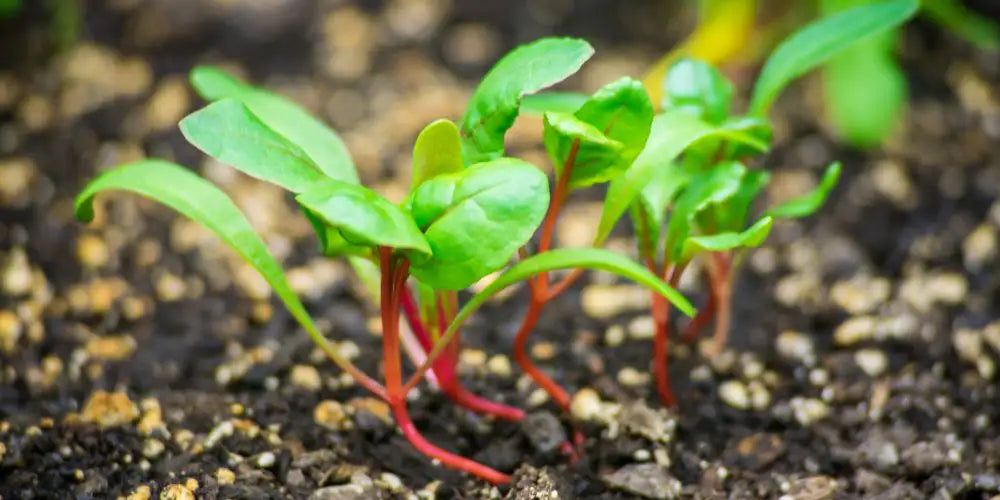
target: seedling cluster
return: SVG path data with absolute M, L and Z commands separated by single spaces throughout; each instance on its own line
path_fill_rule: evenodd
M 347 258 L 361 280 L 378 292 L 382 334 L 382 383 L 355 367 L 325 338 L 289 285 L 280 266 L 229 196 L 185 167 L 155 159 L 126 164 L 97 176 L 77 197 L 77 218 L 87 222 L 93 217 L 92 198 L 106 190 L 126 190 L 157 200 L 210 229 L 257 269 L 319 348 L 363 387 L 387 403 L 402 433 L 418 450 L 446 465 L 499 484 L 509 481 L 507 474 L 434 446 L 416 430 L 407 410 L 407 394 L 426 378 L 457 405 L 512 422 L 524 418 L 523 410 L 471 394 L 455 374 L 463 323 L 485 300 L 514 283 L 526 282 L 531 299 L 513 347 L 515 361 L 566 410 L 570 395 L 532 363 L 525 347 L 546 303 L 568 288 L 588 268 L 616 273 L 651 290 L 656 328 L 654 366 L 660 396 L 667 405 L 676 404 L 667 378 L 668 316 L 671 305 L 694 318 L 682 337 L 690 339 L 715 317 L 716 347 L 724 344 L 733 275 L 745 250 L 763 242 L 774 218 L 806 216 L 818 208 L 836 181 L 840 166 L 831 165 L 816 191 L 768 210 L 762 218 L 750 224 L 751 205 L 768 181 L 767 173 L 746 167 L 744 160 L 767 150 L 771 135 L 765 112 L 783 86 L 857 39 L 893 27 L 916 8 L 913 0 L 896 0 L 892 9 L 851 10 L 795 35 L 774 53 L 758 80 L 747 116 L 730 116 L 733 88 L 714 68 L 693 59 L 676 63 L 662 83 L 666 92 L 659 115 L 641 82 L 627 77 L 611 83 L 589 96 L 543 94 L 526 103 L 523 99 L 576 73 L 594 51 L 586 41 L 552 37 L 519 47 L 501 59 L 478 85 L 460 122 L 433 121 L 416 137 L 411 188 L 398 205 L 361 185 L 348 151 L 334 132 L 289 101 L 208 66 L 192 70 L 191 84 L 209 104 L 179 122 L 185 138 L 206 154 L 249 175 L 288 190 L 314 229 L 324 256 Z M 607 184 L 607 196 L 592 248 L 553 248 L 553 230 L 571 192 L 594 184 Z M 524 105 L 544 111 L 543 142 L 555 169 L 553 185 L 539 167 L 505 155 L 504 137 Z M 693 259 L 702 259 L 710 287 L 709 300 L 699 313 L 672 287 Z M 629 212 L 638 238 L 641 263 L 601 247 L 624 214 Z M 463 304 L 456 293 L 496 271 L 501 274 Z M 858 16 L 875 17 L 863 30 L 839 30 Z M 405 374 L 402 351 L 411 359 L 412 372 Z M 554 282 L 550 271 L 571 270 Z

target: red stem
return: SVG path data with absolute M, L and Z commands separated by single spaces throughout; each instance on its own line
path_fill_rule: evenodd
M 715 279 L 713 287 L 716 291 L 717 299 L 717 314 L 713 336 L 713 347 L 710 356 L 715 356 L 723 351 L 727 343 L 731 319 L 731 297 L 732 287 L 730 267 L 730 258 L 728 254 L 712 253 Z
M 696 315 L 685 327 L 679 340 L 685 344 L 689 344 L 696 340 L 701 332 L 715 316 L 718 302 L 718 292 L 715 282 L 710 273 L 706 273 L 710 286 L 709 294 L 705 305 L 698 311 Z
M 673 391 L 669 373 L 669 318 L 670 306 L 665 298 L 656 293 L 652 293 L 651 297 L 653 318 L 655 326 L 653 344 L 653 366 L 654 376 L 657 386 L 657 393 L 663 405 L 670 407 L 676 407 L 676 399 Z M 675 288 L 684 269 L 683 264 L 673 268 L 668 283 Z M 652 272 L 656 273 L 655 263 L 651 260 L 647 263 Z
M 570 406 L 571 399 L 567 392 L 556 382 L 535 365 L 527 354 L 526 347 L 527 339 L 537 324 L 544 302 L 532 297 L 528 310 L 516 335 L 514 343 L 514 354 L 515 360 L 528 375 L 540 386 L 545 390 L 561 409 L 568 411 Z
M 411 419 L 404 401 L 392 406 L 394 418 L 401 429 L 404 436 L 418 451 L 439 461 L 442 465 L 463 471 L 486 480 L 494 484 L 504 484 L 509 482 L 511 477 L 487 466 L 437 447 L 426 440 L 417 429 Z

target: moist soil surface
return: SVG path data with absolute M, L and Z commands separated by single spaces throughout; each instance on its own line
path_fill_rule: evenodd
M 307 224 L 283 194 L 206 160 L 181 140 L 175 121 L 201 104 L 185 84 L 185 72 L 198 63 L 221 64 L 295 98 L 342 132 L 364 179 L 390 195 L 405 190 L 411 140 L 433 117 L 458 117 L 475 77 L 510 46 L 548 33 L 578 34 L 594 41 L 599 54 L 567 86 L 588 90 L 644 67 L 683 33 L 691 18 L 647 2 L 514 2 L 505 8 L 470 2 L 229 2 L 223 1 L 87 2 L 81 40 L 55 55 L 47 14 L 31 1 L 19 19 L 0 22 L 4 50 L 0 79 L 0 496 L 4 498 L 405 498 L 746 498 L 990 498 L 1000 494 L 1000 414 L 996 374 L 1000 351 L 998 232 L 1000 225 L 1000 62 L 919 21 L 906 28 L 901 55 L 911 92 L 905 123 L 884 149 L 868 153 L 844 148 L 822 124 L 817 81 L 797 85 L 782 98 L 775 112 L 778 148 L 759 164 L 775 173 L 768 200 L 784 200 L 813 186 L 824 165 L 839 158 L 846 172 L 827 206 L 810 220 L 777 224 L 769 242 L 748 257 L 738 279 L 729 349 L 713 359 L 702 357 L 698 344 L 673 346 L 671 371 L 679 403 L 676 412 L 660 409 L 649 375 L 650 325 L 644 291 L 596 274 L 549 305 L 530 350 L 542 367 L 577 395 L 575 418 L 562 415 L 507 357 L 527 296 L 520 289 L 488 304 L 465 326 L 461 371 L 470 390 L 531 412 L 520 425 L 484 419 L 460 410 L 425 385 L 410 404 L 416 423 L 432 442 L 515 474 L 512 484 L 497 488 L 435 465 L 415 452 L 394 428 L 385 409 L 326 361 L 253 273 L 211 236 L 154 204 L 124 194 L 101 197 L 96 221 L 85 228 L 72 220 L 72 197 L 95 172 L 144 155 L 166 157 L 195 168 L 231 193 L 288 269 L 291 281 L 328 335 L 363 368 L 377 375 L 380 358 L 375 313 L 343 264 L 321 260 Z M 583 192 L 562 219 L 559 236 L 564 243 L 585 242 L 600 192 Z M 527 120 L 511 132 L 510 149 L 545 166 L 536 121 Z M 576 429 L 586 437 L 576 462 L 559 452 L 559 444 Z M 694 269 L 682 289 L 699 303 L 705 294 Z M 627 227 L 612 245 L 630 252 Z

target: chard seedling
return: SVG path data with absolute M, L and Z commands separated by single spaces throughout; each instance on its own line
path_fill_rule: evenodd
M 545 114 L 547 130 L 560 130 L 577 140 L 578 148 L 554 148 L 545 140 L 556 165 L 587 150 L 590 159 L 599 151 L 608 167 L 619 172 L 609 183 L 593 246 L 601 246 L 621 217 L 628 212 L 634 226 L 642 262 L 653 273 L 675 286 L 694 258 L 702 262 L 710 289 L 706 303 L 686 328 L 681 338 L 691 342 L 700 330 L 715 320 L 713 352 L 721 351 L 728 335 L 732 279 L 746 250 L 762 244 L 776 218 L 805 217 L 820 207 L 839 177 L 840 167 L 836 162 L 828 168 L 815 191 L 772 208 L 756 221 L 749 221 L 752 205 L 769 181 L 767 172 L 748 169 L 745 161 L 768 150 L 773 136 L 766 114 L 776 97 L 788 84 L 862 40 L 899 26 L 919 8 L 917 0 L 897 0 L 852 8 L 809 25 L 788 37 L 770 56 L 756 81 L 745 116 L 731 116 L 734 87 L 712 65 L 690 57 L 673 61 L 651 94 L 664 96 L 656 105 L 662 110 L 656 116 L 645 110 L 641 119 L 650 120 L 648 129 L 633 129 L 642 146 L 625 168 L 611 160 L 614 141 L 625 143 L 625 137 L 601 136 L 600 124 L 557 127 L 566 120 L 552 120 L 582 112 L 591 98 L 577 94 L 549 93 L 529 98 L 525 108 Z M 675 405 L 668 372 L 669 304 L 658 296 L 651 298 L 654 323 L 653 368 L 659 397 L 665 405 Z M 549 291 L 543 274 L 532 283 L 533 304 L 543 303 L 579 274 L 574 273 Z M 525 367 L 563 407 L 569 402 L 564 392 L 553 382 Z M 552 202 L 563 198 L 560 185 L 573 186 L 569 179 L 562 179 L 553 192 Z M 716 21 L 726 26 L 736 21 L 725 21 L 725 11 L 716 11 Z M 537 318 L 536 308 L 531 308 L 525 324 L 533 325 Z M 540 250 L 545 250 L 547 223 L 543 223 Z M 525 354 L 514 351 L 520 361 Z
M 334 132 L 284 98 L 246 84 L 214 68 L 200 67 L 191 72 L 192 85 L 210 104 L 183 119 L 179 126 L 186 139 L 204 153 L 249 175 L 288 190 L 314 228 L 324 256 L 346 256 L 362 280 L 376 291 L 381 311 L 383 384 L 356 367 L 325 338 L 289 285 L 280 266 L 232 200 L 217 187 L 181 166 L 156 158 L 123 165 L 102 174 L 86 186 L 76 200 L 76 216 L 84 222 L 93 218 L 93 198 L 109 189 L 129 191 L 159 201 L 211 230 L 257 269 L 317 346 L 363 387 L 387 402 L 402 433 L 418 450 L 441 463 L 496 483 L 508 482 L 508 475 L 430 444 L 417 430 L 407 410 L 407 395 L 430 372 L 443 392 L 458 404 L 478 412 L 511 420 L 523 419 L 523 410 L 477 397 L 461 387 L 455 371 L 462 322 L 496 292 L 526 279 L 536 290 L 552 270 L 596 268 L 631 278 L 692 315 L 693 306 L 662 280 L 630 259 L 602 249 L 559 249 L 521 258 L 460 307 L 456 292 L 509 264 L 515 253 L 527 243 L 541 223 L 554 217 L 569 187 L 604 181 L 629 163 L 617 162 L 608 170 L 575 163 L 571 158 L 601 157 L 604 146 L 612 145 L 617 159 L 636 155 L 641 146 L 633 137 L 635 128 L 642 134 L 644 119 L 621 122 L 629 138 L 610 135 L 605 144 L 592 144 L 584 135 L 565 144 L 559 132 L 550 139 L 566 157 L 555 193 L 558 203 L 551 202 L 547 177 L 535 165 L 503 155 L 503 136 L 518 114 L 521 97 L 558 82 L 576 71 L 593 50 L 584 40 L 543 39 L 515 50 L 499 61 L 479 86 L 459 127 L 446 119 L 431 123 L 419 134 L 414 148 L 413 183 L 406 199 L 397 205 L 360 184 L 348 151 Z M 629 81 L 602 94 L 583 116 L 610 133 L 611 116 L 626 108 L 619 100 L 642 89 Z M 401 343 L 410 343 L 415 371 L 406 379 L 400 352 Z M 415 337 L 409 342 L 399 324 L 401 311 Z M 563 117 L 570 132 L 580 118 Z M 648 102 L 637 111 L 640 117 L 648 115 Z M 550 241 L 551 222 L 541 234 Z

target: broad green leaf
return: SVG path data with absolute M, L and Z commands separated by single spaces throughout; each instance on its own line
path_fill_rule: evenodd
M 716 252 L 732 250 L 738 248 L 750 248 L 759 246 L 766 239 L 774 221 L 771 217 L 766 216 L 742 232 L 726 232 L 714 234 L 692 236 L 686 239 L 683 246 L 681 261 L 685 262 L 702 252 Z
M 408 213 L 374 192 L 362 186 L 331 179 L 327 179 L 296 196 L 296 201 L 314 217 L 323 221 L 326 225 L 339 231 L 344 240 L 353 245 L 362 246 L 381 246 L 412 251 L 409 253 L 418 259 L 430 256 L 431 252 L 427 242 Z
M 445 119 L 441 119 L 433 122 L 425 127 L 418 136 L 415 142 L 413 153 L 413 177 L 411 185 L 411 192 L 427 180 L 441 174 L 460 172 L 464 167 L 462 159 L 460 135 L 458 129 L 452 121 Z
M 666 239 L 666 247 L 671 262 L 678 263 L 683 262 L 682 255 L 684 245 L 692 230 L 697 218 L 701 213 L 714 205 L 724 203 L 736 193 L 747 170 L 743 165 L 737 162 L 727 162 L 716 165 L 695 175 L 687 184 L 677 198 L 667 226 Z M 715 228 L 706 228 L 710 232 L 714 232 Z
M 728 117 L 734 91 L 733 85 L 714 67 L 700 60 L 689 58 L 682 58 L 672 65 L 663 81 L 662 88 L 664 95 L 662 105 L 664 111 L 675 109 L 684 110 L 711 124 L 719 124 Z
M 264 277 L 292 315 L 323 350 L 343 369 L 353 375 L 365 376 L 332 347 L 320 332 L 288 283 L 280 266 L 268 250 L 265 244 L 230 198 L 215 186 L 183 167 L 161 160 L 145 160 L 120 166 L 102 174 L 88 184 L 76 199 L 75 210 L 77 219 L 88 223 L 93 217 L 92 199 L 99 193 L 111 190 L 129 191 L 152 199 L 166 205 L 210 230 L 236 251 Z
M 486 275 L 503 267 L 520 247 L 529 240 L 544 217 L 549 201 L 548 181 L 545 175 L 533 165 L 514 158 L 503 158 L 470 166 L 459 174 L 449 174 L 437 177 L 432 182 L 453 182 L 451 202 L 443 206 L 438 198 L 434 198 L 428 211 L 423 208 L 422 190 L 418 190 L 411 203 L 412 210 L 431 217 L 424 234 L 434 256 L 426 261 L 411 265 L 411 274 L 421 281 L 438 289 L 458 290 L 466 287 Z
M 929 17 L 965 39 L 981 48 L 994 51 L 1000 50 L 1000 28 L 996 21 L 976 13 L 955 0 L 922 0 L 923 12 Z
M 768 59 L 755 85 L 749 107 L 749 113 L 753 115 L 764 115 L 779 93 L 787 84 L 858 42 L 866 38 L 902 24 L 916 12 L 919 6 L 919 0 L 894 0 L 886 2 L 877 2 L 853 8 L 814 22 L 794 33 L 781 43 Z
M 738 142 L 728 142 L 725 146 L 721 160 L 735 160 L 740 161 L 769 150 L 773 139 L 773 129 L 767 119 L 754 116 L 738 116 L 727 118 L 718 126 L 722 129 L 737 132 L 755 138 L 762 143 L 769 146 L 763 151 L 757 148 L 745 145 Z
M 224 99 L 213 103 L 181 120 L 180 129 L 187 140 L 203 152 L 256 178 L 270 182 L 296 193 L 301 192 L 325 178 L 304 151 L 265 125 L 239 101 L 232 99 Z
M 593 48 L 584 40 L 569 38 L 544 38 L 515 49 L 503 57 L 484 77 L 471 98 L 461 123 L 463 155 L 466 165 L 494 159 L 502 156 L 504 149 L 504 134 L 515 121 L 522 97 L 536 92 L 563 80 L 576 72 L 593 53 Z
M 809 216 L 821 207 L 827 198 L 830 192 L 836 185 L 841 172 L 841 166 L 840 162 L 835 162 L 827 167 L 819 184 L 814 190 L 804 195 L 789 200 L 770 209 L 767 214 L 775 218 L 799 218 Z
M 542 93 L 527 95 L 522 98 L 521 104 L 520 108 L 521 112 L 540 115 L 550 111 L 569 113 L 571 114 L 578 110 L 589 97 L 585 94 L 573 92 L 562 92 L 552 91 Z
M 664 297 L 687 316 L 694 316 L 694 307 L 686 298 L 644 267 L 625 256 L 608 250 L 595 248 L 559 248 L 534 255 L 513 265 L 465 303 L 442 337 L 437 343 L 420 370 L 425 371 L 458 331 L 464 321 L 490 298 L 507 287 L 530 278 L 540 273 L 563 269 L 576 269 L 581 268 L 599 270 L 616 274 L 639 284 Z
M 571 161 L 570 188 L 578 188 L 609 180 L 622 172 L 627 166 L 622 157 L 624 145 L 604 135 L 602 131 L 572 115 L 555 112 L 549 112 L 544 115 L 543 141 L 558 177 Z
M 407 199 L 404 203 L 404 207 L 409 210 L 414 221 L 421 231 L 426 231 L 432 223 L 436 221 L 453 204 L 456 187 L 461 178 L 459 174 L 453 175 L 440 175 L 421 184 Z
M 194 88 L 204 99 L 212 101 L 230 98 L 237 99 L 250 109 L 260 120 L 279 134 L 303 149 L 319 169 L 327 176 L 341 181 L 359 183 L 358 174 L 347 149 L 337 134 L 289 99 L 245 83 L 216 68 L 208 66 L 197 66 L 190 72 L 190 80 Z
M 345 239 L 338 229 L 329 225 L 320 217 L 312 211 L 301 205 L 299 206 L 303 214 L 313 227 L 319 242 L 320 249 L 324 256 L 332 257 L 343 256 L 366 256 L 372 254 L 372 247 L 366 244 L 354 244 Z
M 743 133 L 712 126 L 685 112 L 676 110 L 659 115 L 654 118 L 650 133 L 643 150 L 625 173 L 613 180 L 609 187 L 595 239 L 595 245 L 602 243 L 610 234 L 613 227 L 633 202 L 643 187 L 647 185 L 657 169 L 666 168 L 692 144 L 707 137 L 715 136 L 750 146 L 764 152 L 768 145 L 754 137 Z
M 0 19 L 10 19 L 16 17 L 21 12 L 22 6 L 20 0 L 0 0 Z
M 648 137 L 654 115 L 653 105 L 641 82 L 629 77 L 624 77 L 603 87 L 596 92 L 574 113 L 577 118 L 595 127 L 608 137 L 623 144 L 624 148 L 621 154 L 626 165 L 631 163 L 641 151 Z
M 748 170 L 743 177 L 737 190 L 724 203 L 716 205 L 714 214 L 717 225 L 717 231 L 738 231 L 745 223 L 752 203 L 768 183 L 770 179 L 770 174 L 762 170 Z

